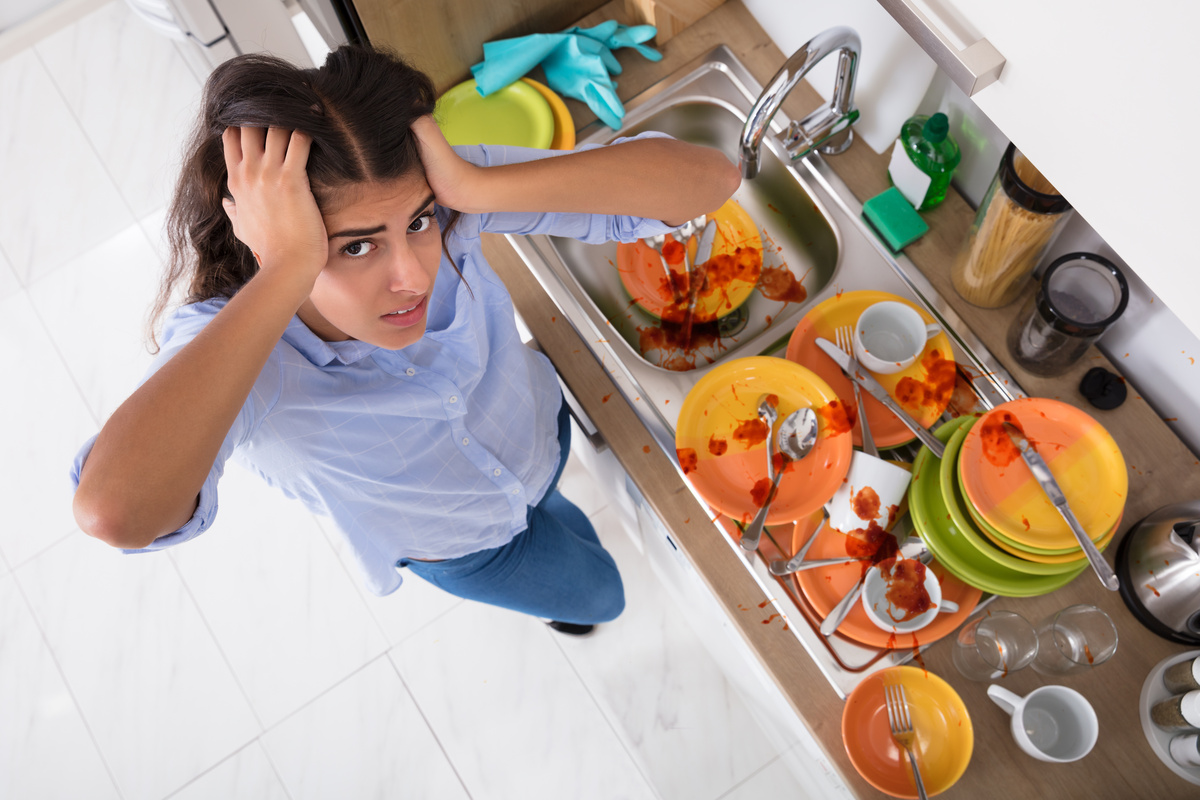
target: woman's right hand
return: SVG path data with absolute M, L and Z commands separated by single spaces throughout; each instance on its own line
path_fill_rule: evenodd
M 306 133 L 277 128 L 231 127 L 224 131 L 222 139 L 230 192 L 234 200 L 223 199 L 223 207 L 232 224 L 235 236 L 249 247 L 264 270 L 284 267 L 310 282 L 314 281 L 328 259 L 328 239 L 323 220 L 311 190 L 305 170 L 312 140 Z

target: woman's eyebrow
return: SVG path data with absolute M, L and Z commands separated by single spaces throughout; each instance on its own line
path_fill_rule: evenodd
M 327 237 L 330 239 L 339 238 L 352 238 L 370 236 L 382 232 L 386 230 L 386 225 L 381 225 L 373 228 L 363 229 L 355 229 L 347 230 L 331 234 Z
M 434 202 L 435 198 L 435 194 L 431 192 L 420 205 L 412 216 L 412 221 L 423 214 L 430 204 Z

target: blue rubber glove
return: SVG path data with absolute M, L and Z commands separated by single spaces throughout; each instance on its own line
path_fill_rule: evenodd
M 621 68 L 611 49 L 631 47 L 651 61 L 661 60 L 662 54 L 641 44 L 656 35 L 655 27 L 646 25 L 629 27 L 610 20 L 588 29 L 574 27 L 558 34 L 537 34 L 484 44 L 484 61 L 471 67 L 480 95 L 486 96 L 519 79 L 540 63 L 551 88 L 558 93 L 583 101 L 608 127 L 619 128 L 624 115 L 624 108 L 617 96 L 610 74 L 620 74 Z

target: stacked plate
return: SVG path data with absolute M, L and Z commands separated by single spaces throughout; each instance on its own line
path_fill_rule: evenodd
M 486 97 L 479 95 L 474 79 L 452 87 L 438 99 L 434 115 L 450 145 L 488 144 L 569 150 L 575 146 L 575 134 L 573 120 L 563 100 L 545 85 L 528 78 L 523 78 Z
M 1104 428 L 1087 414 L 1067 404 L 1044 398 L 1024 398 L 1001 405 L 981 417 L 961 417 L 943 425 L 935 434 L 948 445 L 941 461 L 923 448 L 916 461 L 908 501 L 915 525 L 929 547 L 946 569 L 970 585 L 1003 596 L 1032 596 L 1056 590 L 1088 568 L 1087 561 L 1067 525 L 1052 506 L 1004 431 L 1003 420 L 1016 425 L 1044 458 L 1085 529 L 1101 551 L 1111 542 L 1120 524 L 1129 482 L 1121 451 Z

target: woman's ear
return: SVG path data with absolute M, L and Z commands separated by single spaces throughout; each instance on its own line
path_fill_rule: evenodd
M 222 198 L 222 205 L 225 212 L 231 223 L 235 235 L 240 241 L 240 236 L 238 231 L 237 218 L 237 211 L 235 202 L 229 198 Z

